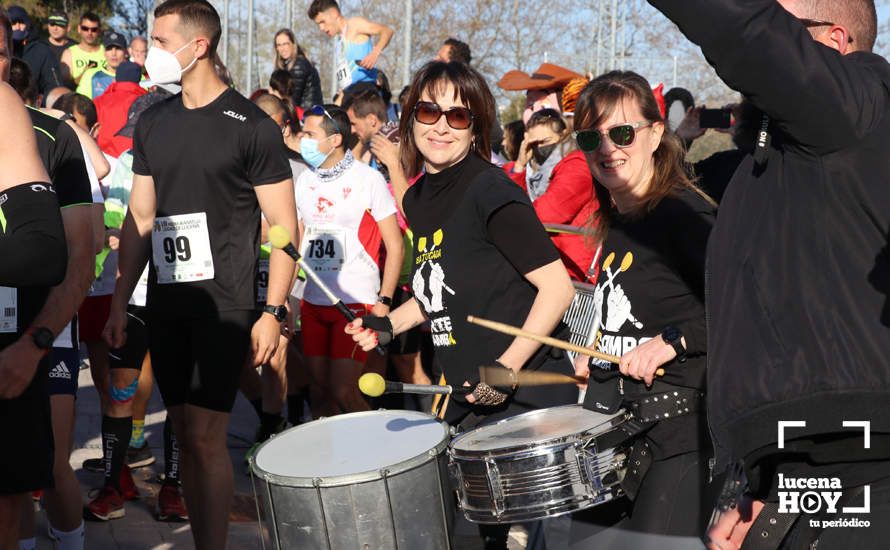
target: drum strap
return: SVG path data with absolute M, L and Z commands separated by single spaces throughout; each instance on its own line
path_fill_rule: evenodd
M 612 429 L 593 438 L 593 442 L 595 449 L 599 450 L 616 448 L 632 438 L 637 436 L 644 432 L 654 425 L 654 422 L 643 422 L 633 417 L 631 417 L 626 420 Z
M 639 488 L 648 470 L 651 466 L 653 461 L 652 453 L 648 443 L 645 439 L 642 438 L 635 441 L 629 452 L 625 476 L 621 482 L 621 486 L 627 496 L 631 501 L 635 500 Z
M 703 392 L 693 389 L 679 388 L 675 390 L 646 396 L 645 398 L 631 402 L 628 407 L 629 411 L 633 413 L 634 417 L 644 422 L 653 422 L 693 413 L 699 410 L 703 402 Z
M 622 425 L 628 436 L 632 437 L 641 434 L 659 421 L 696 412 L 701 406 L 703 393 L 697 390 L 679 388 L 672 391 L 649 395 L 642 399 L 629 404 L 628 408 L 634 417 Z M 637 438 L 633 443 L 628 454 L 626 473 L 621 483 L 622 488 L 630 500 L 634 500 L 641 484 L 653 462 L 653 456 L 648 442 L 643 438 Z

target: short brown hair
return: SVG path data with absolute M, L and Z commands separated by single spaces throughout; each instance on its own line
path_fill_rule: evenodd
M 579 95 L 575 109 L 574 122 L 576 131 L 597 128 L 626 100 L 637 101 L 646 122 L 665 124 L 651 87 L 644 77 L 630 71 L 613 71 L 600 76 L 588 83 Z M 652 210 L 665 198 L 686 189 L 692 190 L 713 204 L 712 200 L 693 184 L 686 171 L 685 149 L 679 138 L 671 132 L 665 130 L 660 144 L 653 154 L 654 166 L 652 181 L 640 206 L 632 215 L 641 215 Z M 600 206 L 589 220 L 587 229 L 595 241 L 601 241 L 605 236 L 616 211 L 611 206 L 611 198 L 608 189 L 594 180 L 594 190 Z
M 376 90 L 367 89 L 349 97 L 349 100 L 344 102 L 343 108 L 346 110 L 352 109 L 357 117 L 363 118 L 372 113 L 382 124 L 388 121 L 387 107 L 382 97 Z
M 472 130 L 473 139 L 470 151 L 487 161 L 491 159 L 490 132 L 495 116 L 495 100 L 483 76 L 470 66 L 462 63 L 433 61 L 428 63 L 415 74 L 408 91 L 400 121 L 401 162 L 409 177 L 419 174 L 423 166 L 423 160 L 413 135 L 414 120 L 413 111 L 423 93 L 427 91 L 434 101 L 437 95 L 442 93 L 447 83 L 451 83 L 455 91 L 455 99 L 460 99 L 473 113 Z
M 869 52 L 873 50 L 876 41 L 878 24 L 876 9 L 874 0 L 800 0 L 799 5 L 804 16 L 816 20 L 831 22 L 848 28 L 853 39 L 853 45 L 856 50 Z
M 313 0 L 307 12 L 309 18 L 314 21 L 319 14 L 331 8 L 333 8 L 340 12 L 339 4 L 334 0 Z
M 195 29 L 202 33 L 206 34 L 210 41 L 209 56 L 214 57 L 221 35 L 221 26 L 219 14 L 213 6 L 205 0 L 167 0 L 157 6 L 154 12 L 154 18 L 175 14 L 179 16 L 182 25 Z
M 99 16 L 95 13 L 91 11 L 88 11 L 83 13 L 80 19 L 81 24 L 84 20 L 89 21 L 96 23 L 97 25 L 101 25 L 101 21 Z

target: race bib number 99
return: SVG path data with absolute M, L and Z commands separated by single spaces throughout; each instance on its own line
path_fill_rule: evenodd
M 257 294 L 256 303 L 265 303 L 267 298 L 269 273 L 269 259 L 259 259 L 256 280 Z
M 17 329 L 17 296 L 15 288 L 7 287 L 0 287 L 0 333 L 14 333 Z
M 206 213 L 199 213 L 160 217 L 155 219 L 152 235 L 152 249 L 158 284 L 171 284 L 214 279 L 214 268 L 209 236 Z

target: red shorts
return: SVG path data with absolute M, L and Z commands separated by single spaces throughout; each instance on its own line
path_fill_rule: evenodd
M 361 362 L 365 361 L 367 354 L 353 341 L 352 336 L 345 333 L 345 327 L 348 322 L 342 314 L 333 306 L 318 306 L 302 300 L 301 305 L 301 321 L 303 337 L 303 352 L 305 356 L 326 357 L 332 359 L 351 359 Z M 360 317 L 370 312 L 372 306 L 363 304 L 347 304 L 347 307 Z
M 80 341 L 88 343 L 101 340 L 103 331 L 109 316 L 112 295 L 104 295 L 102 296 L 87 296 L 84 300 L 78 313 L 78 325 Z

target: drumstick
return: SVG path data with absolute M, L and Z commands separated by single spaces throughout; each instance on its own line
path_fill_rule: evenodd
M 518 386 L 530 386 L 587 383 L 587 378 L 579 376 L 572 376 L 560 373 L 532 371 L 521 370 L 513 374 L 499 367 L 488 367 L 484 366 L 479 368 L 481 381 L 491 386 L 511 386 L 515 384 Z
M 312 280 L 331 302 L 332 305 L 350 322 L 354 321 L 357 317 L 329 288 L 299 253 L 291 242 L 289 233 L 284 227 L 277 225 L 270 226 L 269 236 L 272 247 L 283 251 L 291 257 L 302 268 L 308 279 Z M 386 356 L 386 349 L 380 344 L 376 344 L 375 349 L 379 355 Z
M 440 394 L 434 396 L 431 413 L 440 419 L 444 419 L 450 399 L 450 395 L 444 395 Z M 439 381 L 439 385 L 446 385 L 446 380 L 444 374 L 441 374 Z
M 468 322 L 502 333 L 528 339 L 566 351 L 568 351 L 602 360 L 616 364 L 620 363 L 620 357 L 599 352 L 558 339 L 529 332 L 517 327 L 512 326 L 507 324 L 475 317 L 476 316 L 467 316 Z M 656 369 L 656 376 L 664 376 L 665 372 L 663 368 Z

